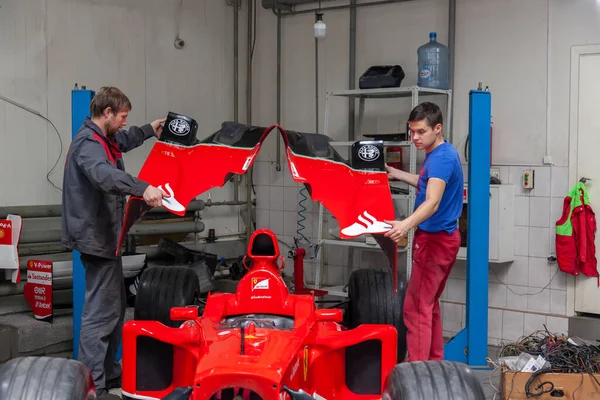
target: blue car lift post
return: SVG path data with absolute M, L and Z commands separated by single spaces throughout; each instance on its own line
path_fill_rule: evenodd
M 85 298 L 85 270 L 80 259 L 80 253 L 74 249 L 72 252 L 72 274 L 73 296 L 73 358 L 78 360 L 78 352 L 82 310 Z M 72 139 L 74 139 L 85 118 L 90 116 L 90 104 L 96 92 L 89 90 L 82 90 L 74 89 L 72 93 Z
M 80 252 L 73 250 L 72 255 L 73 309 L 73 358 L 78 360 L 78 353 L 82 311 L 85 298 L 85 290 L 86 286 L 85 277 L 85 271 L 80 258 Z M 85 117 L 90 117 L 90 104 L 95 94 L 93 90 L 79 89 L 74 89 L 72 92 L 72 139 L 74 139 L 78 131 L 84 122 Z M 121 359 L 121 345 L 117 353 L 117 360 Z
M 472 367 L 487 368 L 486 360 L 488 352 L 488 290 L 489 260 L 490 162 L 491 95 L 489 91 L 480 89 L 471 91 L 469 95 L 469 135 L 468 158 L 468 188 L 467 211 L 468 215 L 467 238 L 466 283 L 466 327 L 462 330 L 445 345 L 444 359 L 465 363 Z

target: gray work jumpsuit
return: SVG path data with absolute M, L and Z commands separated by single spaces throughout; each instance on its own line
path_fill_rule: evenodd
M 106 138 L 96 124 L 87 118 L 71 143 L 66 159 L 63 182 L 62 217 L 62 244 L 68 248 L 80 252 L 86 279 L 85 301 L 82 313 L 78 359 L 90 370 L 97 390 L 105 388 L 106 382 L 121 376 L 121 367 L 116 361 L 116 352 L 121 341 L 126 299 L 121 257 L 116 254 L 118 241 L 123 219 L 127 195 L 142 196 L 148 184 L 126 173 L 121 153 L 137 148 L 156 134 L 150 124 L 119 131 L 110 139 Z

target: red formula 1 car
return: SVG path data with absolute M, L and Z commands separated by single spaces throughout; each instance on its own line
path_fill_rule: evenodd
M 152 267 L 142 275 L 138 301 L 148 303 L 153 300 L 156 307 L 164 309 L 166 303 L 182 305 L 170 308 L 169 321 L 146 320 L 142 314 L 125 325 L 123 344 L 123 399 L 206 400 L 226 400 L 391 399 L 485 399 L 479 382 L 466 367 L 447 362 L 434 362 L 397 364 L 398 330 L 393 324 L 360 323 L 356 320 L 378 320 L 364 311 L 400 313 L 398 309 L 382 303 L 374 310 L 371 305 L 361 308 L 360 303 L 373 303 L 373 299 L 393 298 L 391 276 L 379 270 L 372 270 L 374 279 L 381 279 L 380 288 L 389 293 L 361 293 L 353 298 L 359 314 L 344 318 L 342 309 L 317 309 L 313 294 L 294 295 L 290 293 L 280 274 L 284 264 L 275 235 L 267 228 L 253 232 L 243 264 L 249 270 L 240 281 L 235 293 L 209 294 L 201 316 L 199 306 L 191 304 L 198 289 L 196 274 L 186 267 Z
M 317 308 L 314 294 L 291 294 L 281 276 L 284 260 L 280 253 L 275 235 L 267 229 L 259 229 L 251 236 L 243 264 L 247 270 L 234 293 L 209 293 L 206 300 L 200 299 L 199 276 L 189 267 L 153 267 L 146 269 L 140 278 L 133 320 L 125 324 L 123 335 L 123 399 L 182 400 L 254 400 L 364 399 L 409 400 L 485 399 L 481 385 L 467 366 L 444 361 L 405 363 L 406 345 L 402 310 L 405 282 L 397 270 L 397 247 L 383 235 L 389 228 L 383 221 L 395 218 L 380 143 L 358 142 L 354 148 L 355 162 L 348 164 L 333 150 L 326 136 L 286 131 L 277 126 L 261 128 L 226 122 L 218 132 L 201 142 L 195 139 L 195 121 L 184 116 L 169 114 L 161 140 L 153 147 L 139 177 L 171 194 L 162 205 L 180 216 L 194 197 L 210 188 L 224 185 L 234 173 L 244 174 L 252 164 L 265 137 L 276 127 L 283 136 L 289 169 L 294 180 L 306 186 L 312 199 L 323 203 L 338 221 L 342 239 L 371 233 L 389 259 L 389 266 L 379 269 L 359 269 L 350 274 L 347 308 Z M 42 357 L 13 360 L 0 368 L 0 399 L 11 399 L 22 390 L 37 390 L 32 400 L 52 398 L 49 393 L 60 389 L 59 398 L 88 399 L 94 388 L 88 372 L 73 360 L 58 361 Z M 128 202 L 121 239 L 138 219 L 149 210 L 142 199 L 131 197 Z M 49 362 L 54 362 L 62 374 L 43 374 Z M 32 376 L 26 385 L 17 376 Z

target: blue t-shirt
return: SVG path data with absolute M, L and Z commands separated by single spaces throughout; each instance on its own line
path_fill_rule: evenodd
M 456 149 L 449 142 L 444 142 L 427 155 L 423 165 L 419 174 L 418 184 L 416 189 L 415 210 L 426 200 L 427 183 L 429 178 L 439 178 L 446 182 L 446 186 L 437 211 L 427 219 L 417 226 L 418 228 L 427 232 L 436 232 L 445 231 L 451 234 L 456 228 L 458 223 L 458 219 L 462 213 L 464 184 L 463 173 L 459 155 Z

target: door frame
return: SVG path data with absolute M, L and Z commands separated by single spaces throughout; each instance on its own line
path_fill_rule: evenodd
M 578 163 L 578 124 L 579 102 L 579 81 L 580 61 L 581 57 L 590 54 L 600 54 L 600 44 L 590 44 L 588 45 L 577 45 L 571 47 L 570 80 L 570 98 L 569 121 L 569 150 L 568 173 L 569 188 L 573 187 L 578 181 L 577 173 Z M 567 303 L 566 312 L 567 316 L 572 316 L 576 315 L 575 308 L 575 277 L 569 275 L 567 278 Z

